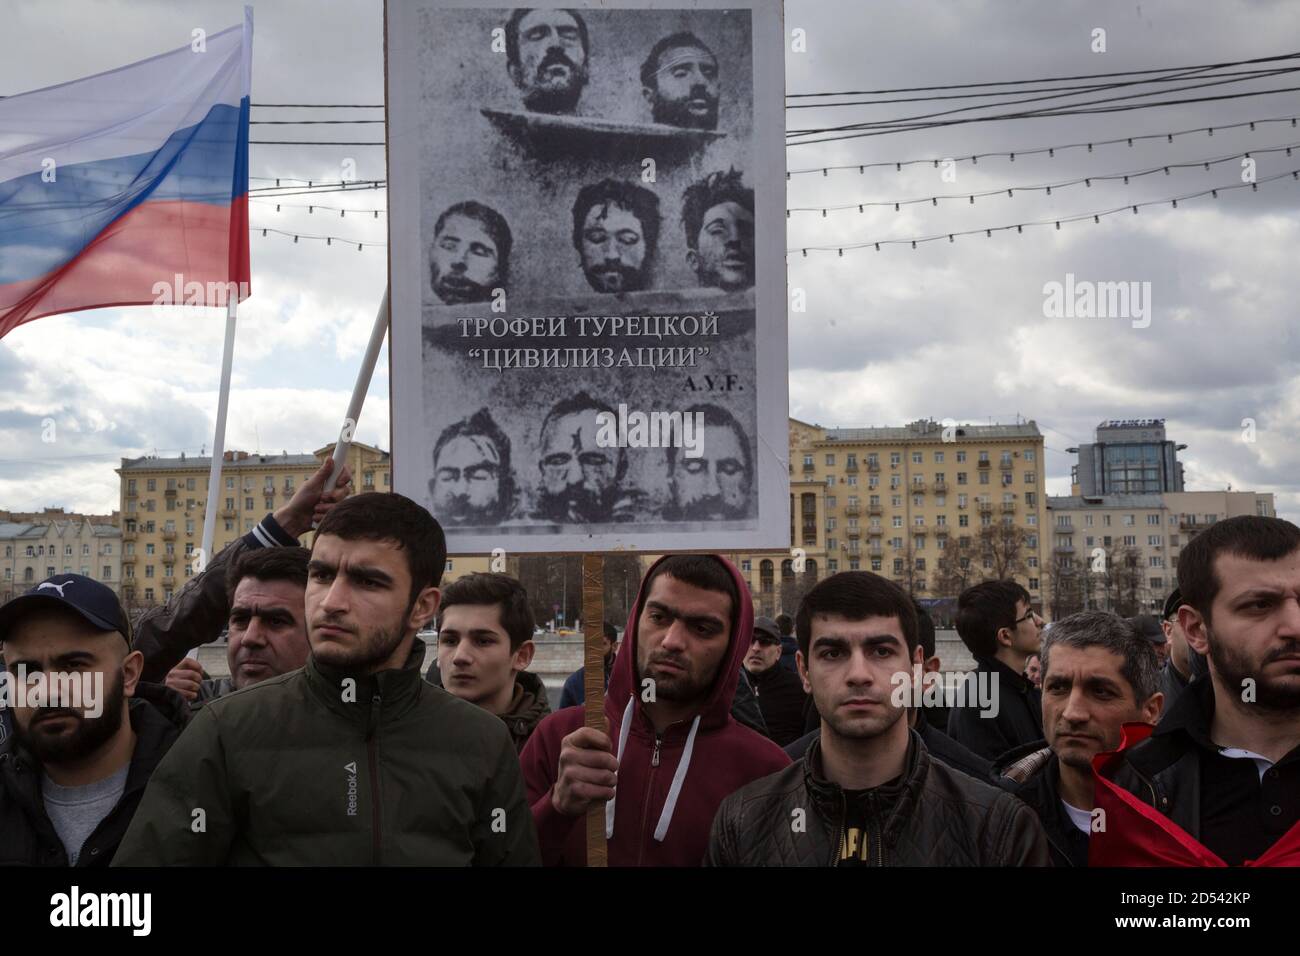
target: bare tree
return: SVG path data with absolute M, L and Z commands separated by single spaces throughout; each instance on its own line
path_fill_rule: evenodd
M 923 572 L 919 572 L 916 568 L 916 553 L 909 537 L 903 547 L 894 549 L 895 557 L 895 562 L 902 560 L 901 569 L 892 571 L 892 579 L 902 587 L 910 595 L 914 596 L 917 590 L 918 579 Z
M 783 577 L 780 586 L 780 608 L 782 612 L 794 616 L 803 598 L 818 581 L 818 571 L 805 568 L 803 572 L 794 572 L 793 576 Z
M 1052 620 L 1057 620 L 1084 609 L 1085 605 L 1085 592 L 1087 588 L 1088 570 L 1086 566 L 1082 567 L 1077 566 L 1073 558 L 1063 556 L 1056 561 L 1052 568 L 1052 577 L 1049 603 Z
M 977 580 L 979 573 L 976 565 L 978 553 L 969 536 L 963 535 L 953 540 L 951 538 L 941 557 L 937 560 L 931 591 L 937 597 L 958 597 L 963 591 Z
M 977 539 L 978 549 L 982 558 L 990 561 L 988 578 L 1000 580 L 1012 579 L 1018 576 L 1027 576 L 1026 556 L 1028 533 L 1024 528 L 1011 523 L 1001 522 L 982 526 L 979 530 Z

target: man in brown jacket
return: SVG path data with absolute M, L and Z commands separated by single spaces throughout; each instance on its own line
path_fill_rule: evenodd
M 804 597 L 796 618 L 798 670 L 822 717 L 821 732 L 800 762 L 741 788 L 722 803 L 713 824 L 705 865 L 848 866 L 968 866 L 1049 865 L 1048 845 L 1041 826 L 1031 809 L 1009 794 L 933 760 L 905 717 L 916 687 L 909 669 L 918 638 L 916 610 L 906 592 L 891 582 L 870 572 L 844 572 L 823 580 Z

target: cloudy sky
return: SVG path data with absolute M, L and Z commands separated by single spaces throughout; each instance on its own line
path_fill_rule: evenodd
M 1049 493 L 1068 493 L 1072 448 L 1106 418 L 1164 417 L 1171 438 L 1183 443 L 1188 488 L 1273 491 L 1283 517 L 1300 519 L 1300 393 L 1296 323 L 1300 298 L 1300 184 L 1262 180 L 1300 167 L 1300 151 L 1256 154 L 1258 187 L 1170 205 L 1168 199 L 1242 181 L 1239 161 L 1051 191 L 858 210 L 856 204 L 974 193 L 1142 170 L 1300 143 L 1300 129 L 1282 123 L 1055 152 L 1055 157 L 1023 155 L 1031 149 L 1300 115 L 1300 93 L 1293 93 L 1105 114 L 962 124 L 787 148 L 789 180 L 788 207 L 854 206 L 846 212 L 794 212 L 787 224 L 790 249 L 945 235 L 939 242 L 790 255 L 789 284 L 806 296 L 806 311 L 790 313 L 790 413 L 828 427 L 897 424 L 923 417 L 979 423 L 1034 418 L 1046 436 Z M 785 53 L 788 93 L 896 89 L 1194 66 L 1292 53 L 1300 28 L 1300 7 L 1285 0 L 1053 0 L 788 0 L 785 26 L 804 31 L 806 50 Z M 0 507 L 109 511 L 118 503 L 117 463 L 122 456 L 194 454 L 211 445 L 224 320 L 216 310 L 135 308 L 43 318 L 0 339 Z M 241 310 L 226 447 L 297 452 L 320 447 L 337 433 L 385 280 L 385 250 L 309 242 L 253 233 L 253 296 Z M 0 94 L 21 92 L 102 71 L 185 44 L 195 26 L 214 32 L 239 21 L 243 4 L 221 0 L 8 0 L 0 42 Z M 254 102 L 379 103 L 384 95 L 380 0 L 264 0 L 255 5 Z M 1150 283 L 1150 324 L 1139 329 L 1130 318 L 1056 318 L 1044 314 L 1044 285 L 1077 281 Z M 251 175 L 335 179 L 348 158 L 362 180 L 384 176 L 383 148 L 251 146 Z M 252 225 L 384 242 L 387 220 L 308 211 L 303 197 L 251 204 Z M 790 130 L 894 119 L 985 102 L 961 100 L 787 111 Z M 356 436 L 388 448 L 387 354 L 382 356 Z M 947 233 L 1069 217 L 1156 200 L 1160 204 L 1100 220 L 946 240 Z M 253 127 L 253 138 L 382 139 L 381 126 L 338 127 Z M 821 167 L 1018 151 L 1021 156 L 955 162 L 951 183 L 932 164 L 820 172 Z M 1162 97 L 1166 99 L 1299 86 L 1291 73 Z M 319 200 L 357 210 L 385 206 L 384 192 Z M 254 119 L 302 118 L 306 113 L 255 111 Z M 41 441 L 45 418 L 56 420 L 55 442 Z M 1097 28 L 1105 29 L 1105 52 L 1092 51 Z M 852 98 L 876 100 L 925 95 L 898 93 Z

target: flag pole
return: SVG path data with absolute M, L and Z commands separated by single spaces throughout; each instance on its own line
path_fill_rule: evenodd
M 217 413 L 200 550 L 195 568 L 195 573 L 203 573 L 211 559 L 216 517 L 220 492 L 220 481 L 231 377 L 238 302 L 238 296 L 231 294 L 226 305 L 226 322 Z M 198 652 L 197 646 L 188 652 L 187 657 L 197 660 Z
M 333 468 L 326 482 L 325 492 L 331 492 L 334 488 L 352 442 L 358 420 L 390 321 L 390 289 L 386 287 L 355 384 L 341 431 L 333 453 Z

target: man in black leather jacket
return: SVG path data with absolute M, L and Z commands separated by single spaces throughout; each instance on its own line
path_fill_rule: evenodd
M 745 786 L 722 802 L 713 824 L 705 865 L 859 866 L 864 865 L 969 866 L 1048 865 L 1048 846 L 1041 827 L 1028 806 L 1006 793 L 936 762 L 905 720 L 914 681 L 909 668 L 917 643 L 917 615 L 910 599 L 897 585 L 869 572 L 844 572 L 823 580 L 806 595 L 796 615 L 800 674 L 811 690 L 823 719 L 820 735 L 797 764 Z

